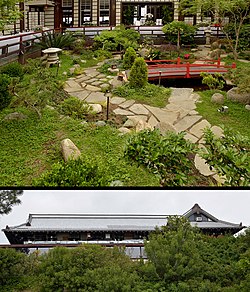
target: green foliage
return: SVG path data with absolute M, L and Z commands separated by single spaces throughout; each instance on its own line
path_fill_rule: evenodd
M 73 116 L 71 117 L 76 118 L 83 119 L 90 111 L 90 107 L 86 102 L 75 97 L 69 97 L 62 102 L 60 106 L 60 110 L 64 115 Z
M 100 167 L 96 160 L 92 158 L 83 157 L 76 160 L 71 160 L 66 163 L 64 162 L 58 162 L 53 165 L 51 170 L 45 173 L 38 179 L 33 182 L 37 186 L 70 187 L 87 186 L 91 187 L 104 186 L 108 186 L 112 179 L 105 171 L 102 166 Z
M 71 33 L 46 32 L 43 39 L 38 43 L 35 44 L 40 47 L 42 48 L 40 49 L 46 49 L 51 47 L 55 48 L 59 48 L 64 49 L 62 48 L 69 47 L 73 43 L 75 39 Z
M 16 205 L 20 204 L 21 202 L 19 198 L 23 193 L 23 191 L 21 190 L 4 190 L 0 191 L 0 215 L 7 214 L 9 214 L 11 211 L 13 206 Z
M 129 159 L 147 167 L 152 172 L 159 176 L 162 186 L 175 186 L 186 185 L 190 180 L 190 176 L 192 163 L 188 157 L 191 153 L 194 153 L 194 145 L 184 139 L 184 133 L 176 134 L 172 132 L 167 132 L 166 136 L 162 136 L 159 130 L 150 131 L 145 130 L 136 134 L 129 139 L 124 155 Z
M 223 139 L 219 138 L 216 138 L 212 131 L 210 129 L 206 129 L 204 137 L 206 150 L 201 150 L 202 156 L 211 167 L 214 167 L 217 172 L 221 175 L 225 177 L 225 184 L 231 186 L 250 186 L 250 139 L 232 131 L 227 129 L 225 131 Z
M 132 66 L 129 77 L 129 82 L 130 86 L 136 88 L 145 87 L 147 83 L 148 77 L 148 73 L 147 66 L 143 58 L 141 57 L 137 57 L 139 58 L 136 58 Z
M 123 68 L 126 69 L 130 69 L 132 66 L 137 56 L 135 51 L 132 47 L 128 47 L 126 51 L 123 58 Z
M 94 57 L 98 58 L 101 62 L 102 61 L 106 59 L 111 59 L 112 57 L 112 53 L 106 50 L 102 49 L 97 49 L 99 50 L 95 50 L 94 53 Z
M 124 26 L 117 26 L 114 30 L 110 31 L 105 30 L 101 32 L 99 36 L 95 36 L 94 41 L 95 39 L 95 47 L 104 49 L 110 51 L 125 50 L 129 47 L 137 48 L 138 44 L 137 43 L 140 38 L 140 34 L 133 29 L 127 29 L 126 30 Z
M 114 94 L 123 97 L 127 99 L 133 99 L 139 102 L 145 103 L 153 106 L 162 107 L 166 106 L 168 98 L 170 97 L 171 90 L 168 88 L 148 83 L 142 88 L 135 88 L 131 87 L 129 83 L 126 83 L 126 84 L 116 88 L 113 91 Z
M 124 253 L 116 248 L 112 249 L 106 249 L 100 246 L 94 245 L 82 245 L 81 247 L 70 249 L 59 247 L 49 251 L 49 253 L 43 256 L 40 267 L 40 280 L 42 291 L 63 291 L 68 290 L 73 292 L 76 291 L 100 291 L 107 292 L 111 291 L 118 292 L 131 292 L 139 279 L 135 272 L 133 272 L 133 267 L 132 263 Z
M 12 98 L 10 93 L 9 91 L 9 87 L 11 82 L 11 78 L 8 75 L 4 74 L 0 74 L 0 110 L 6 107 L 10 104 Z
M 85 39 L 83 38 L 78 38 L 74 40 L 72 44 L 70 44 L 70 47 L 73 51 L 73 53 L 78 54 L 82 54 L 83 50 L 84 52 Z
M 17 62 L 14 62 L 7 65 L 6 65 L 0 69 L 0 73 L 3 74 L 5 74 L 11 77 L 19 77 L 21 80 L 23 77 L 24 73 L 22 65 Z
M 166 35 L 166 39 L 171 42 L 177 44 L 177 46 L 180 46 L 182 42 L 182 44 L 189 44 L 194 42 L 194 36 L 196 29 L 194 26 L 184 23 L 186 22 L 180 21 L 172 21 L 172 22 L 165 25 L 162 28 L 163 33 Z
M 230 70 L 229 75 L 229 77 L 235 85 L 237 85 L 239 92 L 244 94 L 246 93 L 250 93 L 250 68 L 249 66 L 246 66 Z
M 177 283 L 180 281 L 187 281 L 198 276 L 201 265 L 201 261 L 197 244 L 197 230 L 191 227 L 190 222 L 184 217 L 173 216 L 168 218 L 167 225 L 162 227 L 149 235 L 149 242 L 145 242 L 145 249 L 150 262 L 152 262 L 156 273 L 160 280 L 162 280 L 167 284 L 172 284 Z
M 210 90 L 219 89 L 223 89 L 225 82 L 222 78 L 222 75 L 219 73 L 214 73 L 213 75 L 205 72 L 203 72 L 199 75 L 203 78 L 202 80 L 202 84 L 204 84 L 208 86 Z
M 6 26 L 15 23 L 22 15 L 23 14 L 19 11 L 19 7 L 16 5 L 16 1 L 14 0 L 0 0 L 0 16 L 1 14 L 0 23 L 0 31 L 4 30 Z
M 239 36 L 238 50 L 241 51 L 242 51 L 246 50 L 250 48 L 250 24 L 243 24 L 243 25 L 240 31 Z M 228 33 L 231 38 L 235 43 L 236 38 L 236 34 L 234 25 L 231 23 L 230 23 L 224 27 L 224 30 Z

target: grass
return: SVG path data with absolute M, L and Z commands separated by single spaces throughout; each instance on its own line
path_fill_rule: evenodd
M 216 91 L 208 90 L 206 91 L 199 92 L 201 97 L 200 101 L 202 101 L 201 103 L 197 103 L 197 111 L 206 119 L 213 125 L 223 126 L 228 127 L 240 133 L 244 136 L 250 137 L 250 128 L 247 126 L 250 125 L 250 112 L 244 108 L 246 105 L 230 101 L 226 99 L 223 105 L 228 106 L 229 110 L 228 113 L 219 113 L 217 109 L 222 106 L 211 102 L 211 96 Z M 220 92 L 223 94 L 226 96 L 226 92 Z
M 70 138 L 77 146 L 84 155 L 95 157 L 99 163 L 106 165 L 106 171 L 113 175 L 115 179 L 123 181 L 125 186 L 159 186 L 158 179 L 144 168 L 131 165 L 123 157 L 123 148 L 126 142 L 126 137 L 119 136 L 117 130 L 109 126 L 97 128 L 94 125 L 85 127 L 80 124 L 80 120 L 76 120 L 69 118 L 61 118 L 57 112 L 49 109 L 45 109 L 41 119 L 33 112 L 25 108 L 15 108 L 15 111 L 24 113 L 28 118 L 22 121 L 3 121 L 3 117 L 14 110 L 9 108 L 4 110 L 0 114 L 0 130 L 1 134 L 0 147 L 0 153 L 1 157 L 0 166 L 1 171 L 0 176 L 1 186 L 31 186 L 33 179 L 37 178 L 45 171 L 51 169 L 52 164 L 58 161 L 62 161 L 60 146 L 61 139 Z
M 157 107 L 162 107 L 166 106 L 168 99 L 170 96 L 171 90 L 168 88 L 148 83 L 145 87 L 141 88 L 133 88 L 128 85 L 130 84 L 126 84 L 113 90 L 113 94 L 123 97 L 127 99 L 133 99 L 138 102 L 146 104 Z

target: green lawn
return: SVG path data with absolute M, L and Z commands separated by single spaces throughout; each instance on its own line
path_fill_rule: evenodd
M 215 91 L 210 90 L 199 92 L 201 97 L 200 101 L 202 101 L 201 103 L 197 103 L 197 111 L 206 119 L 213 125 L 221 125 L 232 128 L 235 131 L 241 132 L 240 133 L 245 136 L 250 137 L 250 127 L 249 129 L 250 121 L 250 112 L 245 109 L 245 105 L 238 103 L 230 101 L 226 99 L 224 103 L 225 106 L 228 106 L 229 110 L 228 113 L 219 113 L 217 109 L 221 107 L 221 105 L 215 104 L 211 102 L 211 97 L 214 92 Z M 220 92 L 222 93 L 226 96 L 226 92 Z
M 126 137 L 118 136 L 118 130 L 109 126 L 98 128 L 94 126 L 85 127 L 80 124 L 81 120 L 76 120 L 69 118 L 61 118 L 57 112 L 49 109 L 44 110 L 43 114 L 41 119 L 34 113 L 24 108 L 15 108 L 15 111 L 22 112 L 28 116 L 27 120 L 7 122 L 2 120 L 7 113 L 13 112 L 13 109 L 8 108 L 0 112 L 0 130 L 1 134 L 0 147 L 0 154 L 1 158 L 0 163 L 0 176 L 1 186 L 28 186 L 32 185 L 32 180 L 39 177 L 43 172 L 50 169 L 52 164 L 58 161 L 62 161 L 60 146 L 61 139 L 70 138 L 74 142 L 84 155 L 95 157 L 99 162 L 106 165 L 106 171 L 115 177 L 115 179 L 123 181 L 125 186 L 155 186 L 159 185 L 157 178 L 141 167 L 129 164 L 123 157 L 123 148 L 126 142 Z

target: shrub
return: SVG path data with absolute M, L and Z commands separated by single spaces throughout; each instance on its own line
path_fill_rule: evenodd
M 71 160 L 66 163 L 64 162 L 59 162 L 53 165 L 51 170 L 43 174 L 39 179 L 35 180 L 33 184 L 36 186 L 70 187 L 83 186 L 93 187 L 100 186 L 108 186 L 112 180 L 105 172 L 105 169 L 101 168 L 97 163 L 97 162 L 92 159 L 86 158 L 80 158 L 76 160 Z
M 208 86 L 210 90 L 217 89 L 222 89 L 224 86 L 225 82 L 222 78 L 222 75 L 219 73 L 214 73 L 214 75 L 208 74 L 210 73 L 203 72 L 199 75 L 202 77 L 203 77 L 202 82 L 202 84 L 204 84 Z
M 46 49 L 52 47 L 56 48 L 60 48 L 69 47 L 74 41 L 75 40 L 72 34 L 70 33 L 64 33 L 66 34 L 56 32 L 50 33 L 52 32 L 47 32 L 43 39 L 36 43 L 37 46 L 41 47 L 41 49 Z
M 112 58 L 112 53 L 106 50 L 102 49 L 97 49 L 99 50 L 94 51 L 94 57 L 95 57 L 101 60 L 108 59 Z
M 123 61 L 123 65 L 124 69 L 130 69 L 132 66 L 137 56 L 135 51 L 132 47 L 128 47 L 124 55 Z
M 70 44 L 70 48 L 72 49 L 74 53 L 78 54 L 82 54 L 83 50 L 84 52 L 85 39 L 83 38 L 76 38 L 78 39 L 74 40 L 72 44 Z
M 225 184 L 231 186 L 250 186 L 250 142 L 249 138 L 243 136 L 230 130 L 226 129 L 224 132 L 225 137 L 221 138 L 216 138 L 212 131 L 206 128 L 204 138 L 205 142 L 206 150 L 201 150 L 201 155 L 211 167 L 214 167 L 216 171 L 226 179 Z
M 24 72 L 22 65 L 17 62 L 12 62 L 14 63 L 11 63 L 1 68 L 1 73 L 4 74 L 5 74 L 11 77 L 19 77 L 21 79 L 23 78 Z
M 9 76 L 5 74 L 0 74 L 0 110 L 6 107 L 10 104 L 11 100 L 11 96 L 9 90 L 9 86 L 11 82 L 11 80 Z
M 137 57 L 139 58 L 136 58 L 132 66 L 130 73 L 129 80 L 131 87 L 144 87 L 147 83 L 148 77 L 147 66 L 143 58 L 141 57 Z
M 159 176 L 162 186 L 177 186 L 184 185 L 190 180 L 191 161 L 187 156 L 195 151 L 194 145 L 184 139 L 184 133 L 176 134 L 172 132 L 168 132 L 164 138 L 160 133 L 159 130 L 150 131 L 146 130 L 139 133 L 131 137 L 126 146 L 125 152 L 124 154 L 127 158 L 147 167 L 152 172 Z
M 90 108 L 90 106 L 85 102 L 75 97 L 71 97 L 66 99 L 65 99 L 60 106 L 60 111 L 65 115 L 71 116 L 74 118 L 83 118 L 89 112 Z
M 250 70 L 249 66 L 245 66 L 240 68 L 230 70 L 228 75 L 229 77 L 233 82 L 233 83 L 237 85 L 240 94 L 241 93 L 250 93 Z

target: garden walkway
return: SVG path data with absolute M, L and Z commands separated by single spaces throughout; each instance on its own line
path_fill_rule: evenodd
M 204 147 L 203 140 L 203 129 L 208 127 L 219 137 L 223 135 L 221 127 L 213 126 L 199 114 L 196 110 L 196 103 L 199 102 L 199 95 L 189 88 L 172 88 L 172 93 L 165 108 L 160 108 L 138 103 L 136 101 L 110 95 L 110 103 L 117 106 L 113 112 L 117 115 L 127 116 L 127 120 L 122 127 L 118 129 L 122 134 L 130 132 L 132 127 L 138 131 L 147 128 L 152 129 L 156 127 L 163 133 L 168 130 L 177 132 L 186 131 L 185 139 L 198 144 L 198 147 Z M 86 69 L 83 74 L 74 78 L 70 78 L 66 81 L 64 89 L 71 95 L 92 104 L 99 104 L 104 105 L 107 101 L 107 95 L 100 90 L 109 84 L 114 87 L 123 84 L 117 80 L 117 76 L 108 76 L 101 74 L 97 69 L 102 65 L 102 61 L 97 66 Z M 201 174 L 208 177 L 212 176 L 215 179 L 220 183 L 223 183 L 223 178 L 219 177 L 215 172 L 210 170 L 209 166 L 205 162 L 197 153 L 195 159 L 195 165 Z

